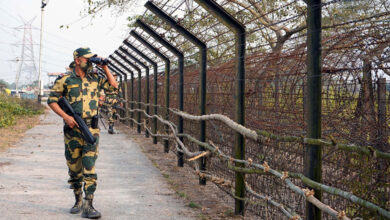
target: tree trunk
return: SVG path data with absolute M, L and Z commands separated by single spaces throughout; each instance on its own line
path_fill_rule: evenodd
M 371 142 L 375 140 L 376 134 L 376 117 L 374 103 L 374 95 L 372 77 L 371 69 L 372 71 L 371 63 L 368 59 L 364 59 L 363 70 L 363 77 L 361 81 L 361 85 L 359 97 L 357 106 L 355 111 L 355 115 L 359 124 L 359 132 L 357 132 L 355 137 L 364 137 L 364 142 Z

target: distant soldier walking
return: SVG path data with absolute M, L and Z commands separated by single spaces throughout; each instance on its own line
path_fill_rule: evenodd
M 49 97 L 48 103 L 52 110 L 64 119 L 64 130 L 65 152 L 68 168 L 68 172 L 75 196 L 75 203 L 70 212 L 73 214 L 80 213 L 82 208 L 82 217 L 91 219 L 100 218 L 101 214 L 93 207 L 92 203 L 97 184 L 97 175 L 95 171 L 95 162 L 98 156 L 98 151 L 99 135 L 100 131 L 97 125 L 98 100 L 100 90 L 107 90 L 118 87 L 116 80 L 111 74 L 107 66 L 104 62 L 98 65 L 105 71 L 106 78 L 101 77 L 97 74 L 92 72 L 93 64 L 90 62 L 92 57 L 96 58 L 89 48 L 78 48 L 73 53 L 75 65 L 72 73 L 60 77 L 56 80 Z M 63 111 L 58 104 L 58 100 L 62 97 L 66 98 L 75 112 L 79 115 L 86 124 L 92 134 L 97 140 L 93 145 L 84 140 L 78 125 L 74 118 Z M 84 186 L 85 199 L 83 204 L 82 198 L 83 190 L 83 182 Z
M 105 94 L 106 94 L 105 101 L 105 105 L 107 109 L 107 113 L 109 126 L 108 132 L 111 134 L 114 134 L 114 123 L 117 116 L 116 113 L 117 115 L 116 107 L 121 104 L 119 104 L 120 102 L 120 98 L 122 98 L 121 88 L 119 86 L 119 89 L 111 87 Z M 117 75 L 114 73 L 113 75 L 117 81 Z

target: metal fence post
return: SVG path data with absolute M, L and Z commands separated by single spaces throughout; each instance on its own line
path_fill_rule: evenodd
M 387 103 L 386 94 L 386 78 L 379 78 L 377 83 L 378 87 L 377 89 L 378 97 L 378 124 L 376 142 L 376 149 L 387 152 L 389 148 L 387 128 L 387 117 L 386 119 L 387 112 L 386 107 Z M 390 197 L 388 191 L 390 191 L 383 188 L 384 192 L 380 197 L 380 204 L 385 207 L 387 202 Z M 386 170 L 386 165 L 384 161 L 380 161 L 377 166 L 377 170 Z M 384 173 L 379 173 L 377 176 L 379 182 L 386 182 Z
M 149 1 L 145 5 L 145 7 L 173 28 L 183 36 L 194 44 L 199 48 L 200 60 L 200 64 L 201 68 L 200 73 L 200 115 L 206 115 L 206 82 L 207 60 L 207 47 L 205 43 L 200 40 L 186 29 L 179 24 L 171 17 L 166 13 L 160 9 L 155 5 Z M 200 123 L 200 141 L 205 142 L 206 140 L 206 123 L 203 119 Z M 199 161 L 199 168 L 202 172 L 206 170 L 206 158 L 202 157 Z M 204 185 L 206 184 L 206 179 L 199 177 L 199 184 Z M 204 151 L 205 150 L 202 146 L 198 146 L 200 151 Z
M 119 57 L 133 68 L 138 72 L 138 109 L 141 109 L 141 103 L 139 102 L 143 101 L 141 99 L 142 96 L 141 92 L 141 69 L 137 66 L 134 64 L 124 56 L 117 51 L 113 52 Z M 138 111 L 137 116 L 137 132 L 140 133 L 141 133 L 141 124 L 140 126 L 141 120 L 141 112 Z
M 246 35 L 245 26 L 242 24 L 226 11 L 226 10 L 213 0 L 194 0 L 202 7 L 217 18 L 221 22 L 227 26 L 231 30 L 235 33 L 236 43 L 236 72 L 235 107 L 236 105 L 235 114 L 236 122 L 244 126 L 245 124 L 245 95 L 244 97 L 245 89 L 245 62 L 246 40 Z M 236 132 L 235 135 L 235 139 L 234 156 L 236 159 L 245 160 L 245 139 L 240 133 Z M 240 198 L 245 198 L 245 173 L 236 172 L 235 177 L 235 195 Z M 240 199 L 235 199 L 235 214 L 244 215 L 245 202 Z M 242 164 L 236 163 L 236 166 L 245 166 Z
M 124 87 L 123 96 L 126 101 L 124 105 L 125 109 L 125 116 L 126 118 L 129 117 L 128 108 L 128 95 L 129 93 L 127 84 L 128 82 L 128 78 L 126 73 L 121 70 L 121 69 L 114 65 L 113 64 L 111 61 L 108 65 L 110 67 L 115 70 L 119 73 L 123 75 L 125 79 Z M 126 123 L 126 122 L 127 121 L 123 122 Z
M 109 63 L 109 68 L 111 65 L 111 68 L 115 70 L 119 73 L 124 76 L 124 81 L 123 88 L 122 93 L 123 91 L 123 96 L 125 100 L 124 109 L 125 107 L 125 117 L 127 118 L 129 114 L 128 113 L 128 92 L 127 83 L 128 81 L 127 74 L 118 68 Z
M 183 111 L 184 109 L 183 100 L 184 86 L 183 88 L 184 76 L 184 57 L 183 53 L 162 37 L 149 26 L 142 21 L 138 19 L 137 19 L 135 23 L 135 24 L 147 33 L 158 42 L 166 48 L 171 52 L 178 58 L 179 80 L 178 102 L 179 110 Z M 178 166 L 183 168 L 184 164 L 183 157 L 183 153 L 179 151 L 177 155 L 178 159 Z M 183 133 L 183 119 L 180 115 L 178 118 L 178 133 Z M 180 137 L 180 140 L 183 141 L 183 137 Z
M 130 87 L 131 85 L 130 94 L 131 103 L 130 106 L 131 110 L 135 109 L 134 108 L 133 102 L 134 100 L 134 75 L 133 71 L 131 71 L 128 67 L 124 65 L 120 62 L 114 57 L 111 55 L 110 54 L 109 59 L 115 62 L 119 65 L 125 70 L 129 73 L 131 74 L 131 82 Z M 132 112 L 131 111 L 130 116 L 133 120 L 134 118 L 134 113 Z M 131 127 L 133 127 L 133 121 L 131 121 L 130 124 Z
M 168 110 L 169 108 L 169 86 L 170 66 L 170 60 L 156 48 L 149 43 L 142 37 L 136 32 L 134 30 L 130 32 L 131 35 L 146 47 L 150 50 L 157 56 L 165 62 L 165 76 L 166 81 L 165 86 L 166 86 L 166 90 L 168 90 L 168 94 L 166 91 L 166 110 L 167 114 L 166 114 L 164 119 L 169 120 Z M 164 139 L 163 146 L 164 144 L 164 152 L 167 153 L 169 152 L 169 141 L 168 139 Z M 157 85 L 157 74 L 156 74 L 154 79 L 156 83 L 155 86 Z M 157 96 L 157 87 L 155 87 L 156 98 Z
M 158 115 L 157 102 L 157 63 L 152 60 L 139 50 L 128 42 L 129 41 L 125 40 L 123 42 L 128 48 L 132 50 L 140 56 L 145 60 L 150 63 L 153 67 L 154 73 L 153 71 L 154 77 L 154 108 L 153 106 L 154 111 L 154 115 Z M 157 133 L 157 119 L 155 118 L 153 118 L 152 132 L 155 134 Z M 146 83 L 147 81 L 147 90 L 148 88 L 147 94 L 146 101 L 149 105 L 150 103 L 149 92 L 149 78 L 148 76 Z M 157 144 L 157 137 L 153 137 L 153 143 L 156 144 Z M 149 115 L 149 106 L 148 106 L 146 111 Z
M 386 151 L 388 146 L 387 141 L 388 140 L 387 133 L 386 129 L 387 131 L 386 120 L 387 122 L 386 115 L 387 115 L 386 110 L 386 78 L 379 78 L 378 81 L 378 136 L 377 140 L 378 139 L 377 143 L 378 143 L 377 149 L 381 150 L 382 151 Z
M 122 87 L 123 79 L 122 80 L 122 75 L 118 73 L 117 74 L 119 77 L 119 81 L 118 88 L 121 87 Z M 125 111 L 124 111 L 121 109 L 119 109 L 120 114 L 118 114 L 122 117 L 124 117 Z
M 146 79 L 147 83 L 148 81 L 149 75 L 149 67 L 142 62 L 131 54 L 122 46 L 118 48 L 120 49 L 119 50 L 125 54 L 125 56 L 130 58 L 133 60 L 145 69 L 147 81 Z M 145 90 L 146 96 L 146 98 L 148 104 L 149 96 L 149 82 L 146 86 L 146 92 Z M 139 91 L 141 88 L 141 76 L 139 76 Z M 145 136 L 148 137 L 149 137 L 148 131 L 146 129 L 145 131 Z M 148 108 L 149 110 L 149 106 L 146 107 L 146 112 L 149 113 Z M 139 108 L 141 108 L 141 104 L 139 102 Z M 138 101 L 141 102 L 141 100 Z
M 125 101 L 124 105 L 125 109 L 125 117 L 127 118 L 129 114 L 128 113 L 127 108 L 128 110 L 128 91 L 127 84 L 128 80 L 127 75 L 122 72 L 122 73 L 124 76 L 123 94 L 123 97 Z M 125 122 L 126 124 L 126 121 Z
M 322 80 L 321 71 L 321 0 L 307 0 L 307 27 L 308 25 L 307 34 L 307 87 L 306 92 L 307 100 L 306 110 L 307 118 L 307 134 L 309 138 L 321 138 L 321 115 L 322 111 L 321 102 Z M 304 172 L 307 177 L 317 182 L 322 182 L 322 149 L 321 145 L 313 145 L 307 144 L 304 151 Z M 321 220 L 321 210 L 309 202 L 306 202 L 306 220 Z M 321 190 L 315 190 L 315 197 L 321 201 L 322 195 Z

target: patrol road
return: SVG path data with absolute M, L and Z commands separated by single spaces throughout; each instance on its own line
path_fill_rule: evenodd
M 69 213 L 69 209 L 73 206 L 74 202 L 73 192 L 67 183 L 68 176 L 64 153 L 62 125 L 62 119 L 52 111 L 47 111 L 46 115 L 41 115 L 41 123 L 27 132 L 25 137 L 15 147 L 0 153 L 0 219 L 14 220 L 25 219 L 81 219 L 80 214 L 73 215 Z M 99 148 L 100 154 L 96 164 L 98 179 L 98 187 L 95 194 L 96 199 L 94 205 L 102 214 L 102 219 L 189 219 L 184 214 L 188 208 L 179 200 L 175 198 L 173 192 L 164 181 L 160 173 L 143 154 L 138 146 L 130 140 L 123 134 L 109 135 L 106 130 L 102 129 Z

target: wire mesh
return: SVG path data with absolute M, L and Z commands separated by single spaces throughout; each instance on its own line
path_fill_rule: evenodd
M 380 0 L 358 1 L 328 1 L 322 3 L 323 23 L 322 38 L 322 137 L 340 142 L 372 147 L 390 153 L 389 140 L 389 105 L 385 103 L 390 101 L 388 82 L 384 84 L 385 88 L 379 92 L 379 78 L 389 79 L 390 71 L 389 61 L 390 21 L 389 2 Z M 247 44 L 245 91 L 245 126 L 254 130 L 263 130 L 278 135 L 306 136 L 305 108 L 306 66 L 307 55 L 306 48 L 307 33 L 306 28 L 306 4 L 301 1 L 267 1 L 217 0 L 219 4 L 246 26 Z M 221 114 L 234 119 L 235 88 L 236 72 L 235 42 L 234 33 L 198 5 L 189 11 L 182 0 L 166 0 L 153 2 L 208 45 L 207 93 L 207 114 Z M 386 209 L 390 208 L 390 161 L 370 156 L 365 156 L 332 148 L 323 148 L 322 173 L 324 184 L 344 190 Z M 166 39 L 185 53 L 184 90 L 184 111 L 195 115 L 199 115 L 199 62 L 198 49 L 178 33 L 160 20 L 150 12 L 145 12 L 141 19 L 152 27 Z M 266 161 L 273 169 L 299 173 L 303 173 L 304 166 L 303 159 L 304 144 L 266 140 L 260 143 L 246 140 L 246 158 L 260 164 Z M 305 200 L 287 188 L 280 179 L 267 175 L 248 174 L 245 179 L 255 191 L 271 197 L 302 217 L 305 213 Z M 212 140 L 225 154 L 233 156 L 234 132 L 221 122 L 215 121 L 207 121 L 207 140 Z M 379 215 L 350 201 L 324 192 L 322 201 L 338 211 L 344 210 L 348 217 L 375 218 Z M 154 40 L 148 39 L 148 35 L 136 28 L 144 38 L 169 57 L 172 63 L 172 69 L 170 81 L 170 106 L 178 109 L 178 79 L 176 57 Z M 257 215 L 262 219 L 282 219 L 286 218 L 276 207 L 264 202 L 247 203 L 247 212 Z M 228 169 L 225 163 L 215 158 L 210 158 L 206 171 L 234 182 L 234 172 Z M 200 122 L 184 120 L 184 133 L 199 137 Z M 158 85 L 158 104 L 165 107 L 164 76 L 159 76 Z M 146 48 L 132 38 L 128 38 L 129 42 L 146 54 L 150 54 Z M 184 144 L 192 151 L 198 151 L 198 146 L 185 139 Z M 159 70 L 163 71 L 164 64 L 156 57 L 151 54 L 151 58 L 159 62 Z M 299 179 L 293 179 L 294 184 L 305 187 Z M 170 119 L 177 124 L 177 116 L 170 113 Z M 331 219 L 329 215 L 323 214 L 323 219 Z M 159 131 L 164 131 L 163 125 L 159 124 Z M 164 108 L 159 108 L 160 115 L 163 115 Z M 253 196 L 247 195 L 252 200 L 257 200 Z M 143 59 L 133 53 L 138 59 Z

